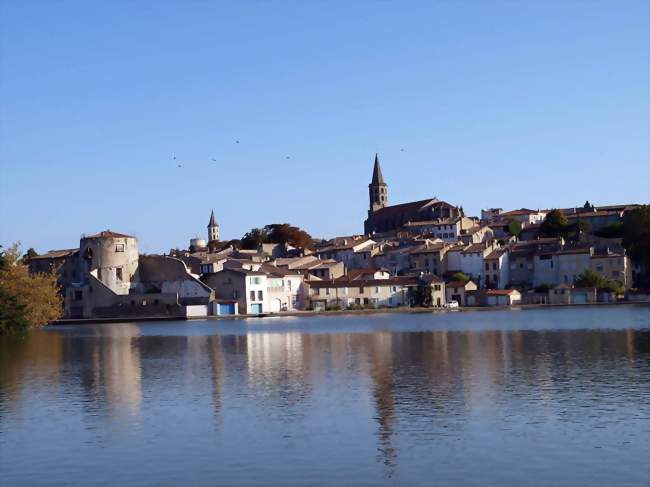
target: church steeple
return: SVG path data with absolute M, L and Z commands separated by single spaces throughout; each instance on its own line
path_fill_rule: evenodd
M 208 241 L 218 241 L 220 238 L 220 229 L 215 217 L 214 210 L 212 210 L 210 220 L 207 226 L 208 232 Z
M 375 155 L 373 174 L 371 184 L 377 185 L 381 184 L 385 184 L 377 152 Z
M 387 185 L 384 181 L 378 154 L 375 154 L 373 173 L 372 180 L 369 187 L 370 211 L 375 211 L 388 205 L 388 201 Z

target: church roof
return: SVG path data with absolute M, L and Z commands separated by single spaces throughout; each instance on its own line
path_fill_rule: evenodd
M 214 210 L 212 210 L 210 220 L 208 225 L 208 229 L 210 227 L 218 226 L 217 222 L 215 217 Z
M 373 173 L 371 185 L 376 185 L 385 184 L 378 156 L 376 153 L 375 157 Z

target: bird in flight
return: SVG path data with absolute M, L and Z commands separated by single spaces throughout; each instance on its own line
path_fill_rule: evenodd
M 183 166 L 180 164 L 179 163 L 177 167 L 180 168 Z
M 286 159 L 290 159 L 290 156 L 286 156 Z
M 213 161 L 211 162 L 216 162 L 218 161 L 214 158 L 210 159 Z
M 238 140 L 236 140 L 236 143 L 238 144 L 241 142 Z
M 403 152 L 404 152 L 404 148 L 401 148 L 400 151 Z

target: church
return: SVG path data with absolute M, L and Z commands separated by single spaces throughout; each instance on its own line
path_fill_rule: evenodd
M 364 231 L 366 235 L 372 235 L 376 233 L 388 233 L 398 231 L 404 228 L 405 224 L 417 222 L 440 222 L 454 220 L 463 216 L 463 209 L 435 198 L 388 206 L 388 187 L 384 180 L 378 155 L 376 153 L 374 164 L 372 180 L 369 186 L 369 204 L 368 217 L 364 223 Z

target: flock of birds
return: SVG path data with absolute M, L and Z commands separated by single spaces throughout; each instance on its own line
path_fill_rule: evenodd
M 177 156 L 175 155 L 173 155 L 173 161 L 176 162 L 178 168 L 182 168 L 184 166 L 177 160 Z M 288 160 L 292 158 L 289 155 L 285 156 L 286 157 L 284 158 Z M 216 163 L 217 161 L 217 159 L 213 158 L 211 158 L 211 161 Z M 235 141 L 236 144 L 240 144 L 240 141 L 238 140 Z M 404 148 L 401 148 L 400 151 L 403 152 L 404 152 Z

